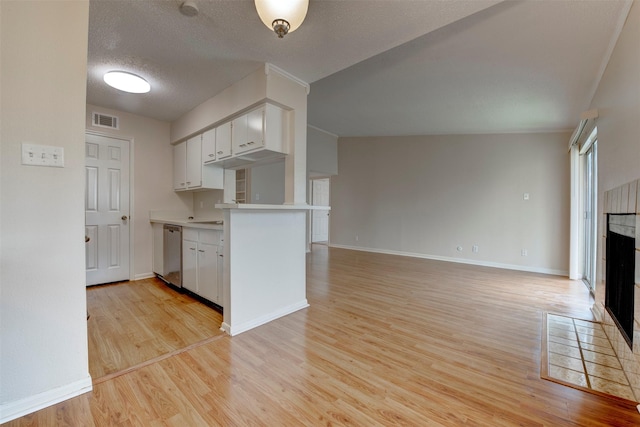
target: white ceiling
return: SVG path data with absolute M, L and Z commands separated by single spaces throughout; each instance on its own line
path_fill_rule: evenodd
M 299 29 L 280 40 L 260 22 L 252 0 L 195 0 L 201 13 L 192 18 L 179 13 L 180 0 L 90 0 L 87 102 L 170 122 L 268 62 L 312 84 L 309 99 L 309 123 L 341 136 L 514 132 L 561 130 L 572 128 L 589 102 L 630 4 L 621 0 L 580 1 L 572 0 L 508 2 L 473 0 L 311 0 L 306 20 Z M 142 95 L 125 94 L 102 83 L 104 71 L 120 69 L 142 75 L 152 84 L 152 92 Z

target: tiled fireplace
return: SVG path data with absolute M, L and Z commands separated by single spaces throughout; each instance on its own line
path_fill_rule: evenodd
M 594 305 L 594 313 L 602 320 L 604 329 L 616 352 L 636 397 L 636 400 L 640 400 L 640 179 L 611 190 L 604 193 L 604 215 L 599 229 L 602 233 L 602 248 L 601 253 L 603 258 L 601 265 L 603 282 L 596 287 L 596 301 Z M 635 214 L 635 249 L 634 299 L 633 304 L 634 308 L 633 319 L 633 348 L 631 348 L 609 313 L 605 308 L 605 304 L 607 268 L 606 250 L 607 246 L 607 226 L 610 216 L 609 214 Z

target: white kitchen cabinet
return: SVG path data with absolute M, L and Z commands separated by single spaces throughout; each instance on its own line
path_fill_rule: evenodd
M 198 242 L 198 294 L 208 300 L 219 304 L 218 291 L 218 246 L 201 242 Z
M 216 155 L 216 160 L 219 160 L 230 157 L 232 153 L 231 146 L 232 148 L 232 127 L 231 122 L 227 122 L 217 127 L 215 131 Z
M 202 134 L 202 160 L 203 164 L 207 164 L 216 160 L 216 129 L 211 129 Z
M 209 164 L 203 164 L 203 135 L 200 134 L 188 140 L 180 143 L 174 146 L 174 190 L 224 189 L 224 171 L 221 165 Z
M 232 150 L 233 154 L 238 154 L 258 149 L 264 148 L 265 144 L 265 119 L 266 105 L 237 118 L 232 123 Z M 278 127 L 277 123 L 270 124 L 270 126 Z
M 185 141 L 178 144 L 173 147 L 173 174 L 174 179 L 173 180 L 174 190 L 182 190 L 186 189 L 186 165 L 187 149 L 187 145 L 186 141 Z
M 186 169 L 186 184 L 188 189 L 202 187 L 202 174 L 203 170 L 202 159 L 202 135 L 198 135 L 187 140 Z
M 182 246 L 182 287 L 198 294 L 198 267 L 197 242 L 183 239 Z
M 221 231 L 213 230 L 200 230 L 188 228 L 183 228 L 183 269 L 182 286 L 194 293 L 206 299 L 219 305 L 222 305 L 222 301 L 221 284 L 222 286 L 220 266 L 222 265 L 219 259 L 222 252 L 221 245 Z

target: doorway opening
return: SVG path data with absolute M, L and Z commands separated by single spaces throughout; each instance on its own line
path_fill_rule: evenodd
M 312 210 L 311 231 L 311 244 L 329 244 L 329 210 Z M 312 179 L 311 192 L 311 203 L 315 206 L 330 206 L 330 178 L 320 178 L 318 179 Z

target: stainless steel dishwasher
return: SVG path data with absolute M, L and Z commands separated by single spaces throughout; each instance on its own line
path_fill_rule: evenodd
M 182 287 L 182 227 L 180 226 L 165 224 L 163 228 L 163 274 L 162 276 L 165 281 L 177 287 Z

